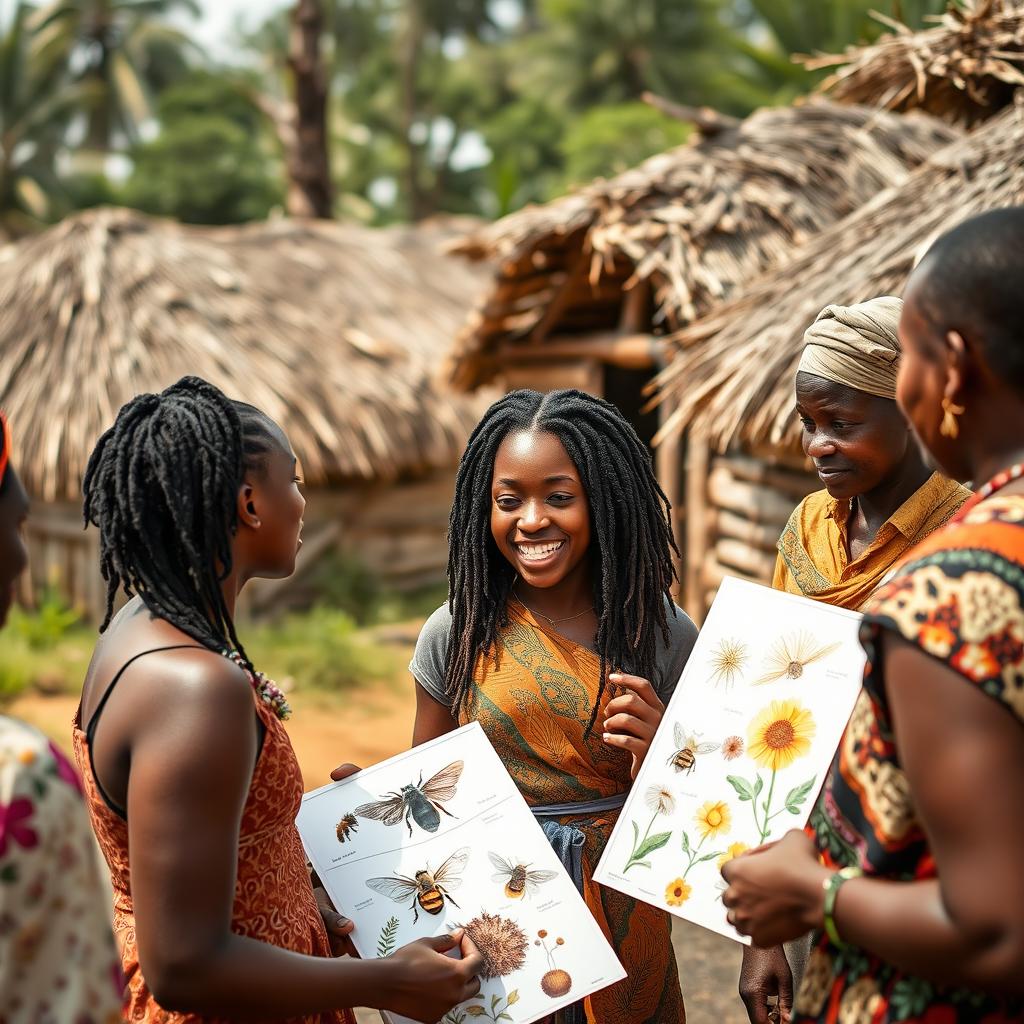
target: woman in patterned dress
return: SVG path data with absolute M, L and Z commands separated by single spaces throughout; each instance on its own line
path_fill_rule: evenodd
M 280 691 L 253 669 L 235 632 L 233 617 L 238 592 L 250 577 L 287 577 L 294 569 L 305 502 L 299 490 L 295 458 L 281 429 L 257 409 L 231 400 L 199 378 L 184 378 L 161 394 L 142 395 L 125 405 L 91 456 L 83 486 L 87 520 L 100 528 L 101 563 L 108 586 L 108 614 L 84 686 L 73 738 L 97 834 L 113 883 L 115 924 L 128 983 L 128 1020 L 166 1024 L 263 1020 L 353 1024 L 349 1005 L 373 1006 L 430 1022 L 479 990 L 477 953 L 463 934 L 412 943 L 384 960 L 335 959 L 329 937 L 342 946 L 352 925 L 318 909 L 294 820 L 303 794 L 301 773 L 282 721 L 288 710 Z M 115 594 L 119 588 L 137 595 L 112 617 Z M 442 955 L 461 944 L 462 960 Z
M 577 391 L 515 391 L 493 405 L 471 436 L 460 467 L 451 519 L 450 602 L 436 611 L 422 630 L 410 669 L 417 683 L 416 744 L 475 720 L 480 723 L 574 879 L 630 977 L 558 1015 L 558 1021 L 598 1024 L 683 1024 L 685 1014 L 667 913 L 595 884 L 592 874 L 696 638 L 696 628 L 668 595 L 673 576 L 668 504 L 656 483 L 647 449 L 615 406 Z M 646 862 L 637 867 L 661 893 L 676 875 L 663 877 Z M 654 801 L 673 799 L 669 792 L 651 795 Z
M 967 1024 L 1024 1021 L 1024 874 L 1019 870 L 1024 833 L 1024 586 L 1024 350 L 1019 303 L 1024 290 L 1024 207 L 974 217 L 937 241 L 909 281 L 900 328 L 904 351 L 896 397 L 924 447 L 949 476 L 984 484 L 947 527 L 918 545 L 867 605 L 861 635 L 868 657 L 864 686 L 811 822 L 817 843 L 799 832 L 727 865 L 725 902 L 734 925 L 764 947 L 815 929 L 814 950 L 794 1008 L 798 1021 L 849 1024 Z
M 114 1024 L 121 1019 L 123 982 L 95 847 L 77 773 L 61 752 L 37 730 L 14 718 L 0 714 L 0 1020 L 8 1024 L 38 1024 L 45 1021 L 71 1021 L 77 1024 Z M 22 530 L 29 508 L 28 498 L 10 461 L 10 432 L 0 412 L 0 629 L 4 627 L 13 598 L 14 584 L 28 564 Z

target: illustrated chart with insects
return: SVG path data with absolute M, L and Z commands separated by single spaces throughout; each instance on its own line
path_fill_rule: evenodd
M 735 856 L 805 825 L 823 783 L 861 687 L 865 657 L 857 637 L 860 615 L 730 577 L 723 582 L 595 873 L 597 881 L 729 937 L 741 939 L 725 918 L 721 867 Z
M 448 1013 L 441 1024 L 455 1024 L 468 1018 L 528 1024 L 624 978 L 626 974 L 480 726 L 473 723 L 305 796 L 296 820 L 307 854 L 339 911 L 354 921 L 353 942 L 362 958 L 388 956 L 407 943 L 463 926 L 484 955 L 481 995 Z M 407 1019 L 385 1013 L 396 1024 Z

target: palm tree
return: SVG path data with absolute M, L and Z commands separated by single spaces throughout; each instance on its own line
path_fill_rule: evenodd
M 200 12 L 196 0 L 51 0 L 33 17 L 33 27 L 37 33 L 39 58 L 50 68 L 65 68 L 80 87 L 81 109 L 85 119 L 84 145 L 93 150 L 109 150 L 120 142 L 135 143 L 139 138 L 139 125 L 151 115 L 150 96 L 181 76 L 186 69 L 186 55 L 194 46 L 185 35 L 167 22 L 167 16 L 179 11 L 196 17 Z
M 52 212 L 53 200 L 59 191 L 59 180 L 55 167 L 56 159 L 78 99 L 74 86 L 69 88 L 62 69 L 40 59 L 29 24 L 33 11 L 31 4 L 19 0 L 8 23 L 0 32 L 0 231 L 8 237 L 17 237 L 38 227 Z

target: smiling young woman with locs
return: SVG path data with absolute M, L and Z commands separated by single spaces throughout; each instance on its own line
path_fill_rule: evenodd
M 351 1023 L 350 1005 L 380 1007 L 429 1023 L 479 990 L 479 954 L 463 934 L 413 942 L 384 960 L 335 959 L 352 925 L 317 905 L 294 820 L 302 797 L 302 776 L 283 723 L 288 708 L 280 692 L 253 668 L 235 631 L 233 616 L 239 590 L 252 577 L 284 578 L 294 570 L 304 508 L 293 451 L 279 426 L 254 407 L 230 400 L 209 383 L 189 376 L 160 394 L 141 395 L 124 406 L 93 452 L 84 481 L 86 519 L 100 530 L 101 564 L 108 587 L 108 614 L 85 683 L 73 738 L 94 826 L 112 877 L 115 922 L 128 981 L 128 1020 L 172 1024 L 255 1020 Z M 121 587 L 135 596 L 114 616 L 111 608 Z M 461 945 L 462 961 L 442 954 Z
M 604 1024 L 680 1024 L 685 1016 L 666 914 L 595 884 L 591 875 L 696 639 L 696 628 L 668 597 L 673 577 L 669 506 L 652 473 L 650 455 L 630 425 L 610 403 L 568 389 L 547 394 L 517 390 L 491 406 L 471 436 L 459 469 L 450 525 L 449 602 L 434 613 L 422 631 L 410 669 L 416 681 L 417 707 L 414 742 L 419 744 L 475 719 L 481 724 L 614 946 L 631 980 L 595 994 L 557 1017 L 565 1021 L 599 1020 Z

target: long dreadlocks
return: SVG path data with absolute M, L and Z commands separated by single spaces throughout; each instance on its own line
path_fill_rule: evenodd
M 589 735 L 601 705 L 607 670 L 620 669 L 654 679 L 658 633 L 669 644 L 665 598 L 675 577 L 671 554 L 676 548 L 670 526 L 670 505 L 653 474 L 649 452 L 631 426 L 614 405 L 576 390 L 560 390 L 546 394 L 518 389 L 492 405 L 472 433 L 460 463 L 450 519 L 448 575 L 452 623 L 444 686 L 456 707 L 469 699 L 474 668 L 480 656 L 498 656 L 497 633 L 508 623 L 507 600 L 515 578 L 514 570 L 497 548 L 490 531 L 492 472 L 498 447 L 509 434 L 527 429 L 555 434 L 577 468 L 588 499 L 592 531 L 591 557 L 600 669 L 599 690 L 587 729 Z
M 89 460 L 83 483 L 85 522 L 100 529 L 100 564 L 107 587 L 106 613 L 100 632 L 110 624 L 117 591 L 139 595 L 153 616 L 166 620 L 211 650 L 236 649 L 248 664 L 220 586 L 232 570 L 231 540 L 237 526 L 237 499 L 246 471 L 260 471 L 268 454 L 281 446 L 266 415 L 248 404 L 229 400 L 219 389 L 198 377 L 186 376 L 160 394 L 141 394 L 122 407 L 113 426 L 101 436 Z

